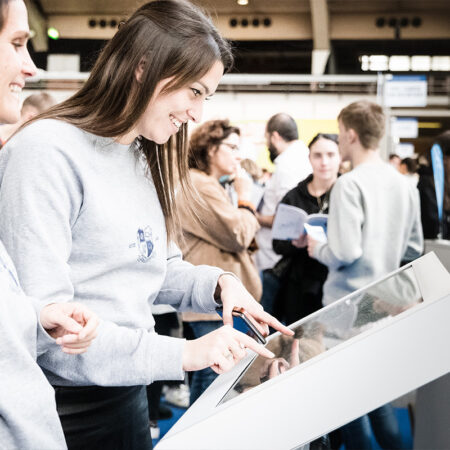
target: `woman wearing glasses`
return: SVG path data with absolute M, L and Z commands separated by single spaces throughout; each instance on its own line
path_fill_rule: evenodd
M 188 208 L 182 205 L 181 216 L 184 236 L 180 241 L 183 251 L 184 259 L 196 265 L 205 264 L 217 266 L 226 271 L 232 272 L 238 276 L 248 291 L 259 301 L 261 294 L 261 283 L 251 256 L 254 243 L 254 237 L 259 227 L 255 214 L 255 207 L 250 202 L 253 184 L 252 180 L 240 166 L 241 158 L 239 152 L 240 130 L 230 124 L 228 120 L 213 120 L 204 123 L 193 132 L 190 142 L 189 155 L 189 163 L 191 180 L 200 197 L 200 206 L 198 210 L 198 218 L 193 217 Z M 196 338 L 204 335 L 220 327 L 220 318 L 217 314 L 185 313 L 183 319 L 189 322 Z M 191 404 L 195 401 L 214 379 L 217 375 L 208 368 L 193 374 L 193 383 L 191 389 Z M 231 178 L 237 197 L 237 207 L 233 205 L 226 191 L 219 180 L 227 176 Z

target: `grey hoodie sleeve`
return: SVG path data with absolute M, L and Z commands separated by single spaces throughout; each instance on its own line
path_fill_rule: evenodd
M 337 180 L 331 192 L 330 201 L 330 209 L 328 221 L 328 243 L 324 244 L 317 244 L 314 250 L 314 258 L 331 269 L 337 269 L 342 266 L 349 265 L 362 256 L 362 227 L 364 220 L 364 212 L 361 205 L 360 193 L 358 188 L 353 182 L 342 177 Z
M 56 344 L 56 340 L 51 337 L 43 327 L 40 321 L 40 313 L 43 308 L 48 304 L 53 302 L 49 302 L 43 305 L 40 301 L 29 297 L 31 303 L 36 313 L 37 319 L 37 336 L 36 345 L 37 357 L 39 357 L 50 349 L 58 349 L 61 351 L 60 346 Z
M 157 304 L 169 304 L 179 311 L 214 312 L 218 305 L 214 300 L 213 296 L 216 288 L 218 279 L 225 272 L 220 268 L 204 265 L 195 266 L 188 262 L 182 260 L 181 250 L 173 243 L 169 243 L 168 256 L 167 273 L 162 287 L 154 303 Z
M 132 329 L 120 326 L 108 321 L 102 321 L 99 326 L 97 338 L 93 341 L 87 352 L 80 355 L 67 355 L 60 350 L 55 352 L 47 352 L 38 358 L 39 365 L 45 370 L 51 371 L 50 381 L 62 385 L 88 385 L 111 386 L 147 385 L 157 380 L 182 380 L 184 376 L 181 363 L 185 340 L 161 335 L 141 329 Z

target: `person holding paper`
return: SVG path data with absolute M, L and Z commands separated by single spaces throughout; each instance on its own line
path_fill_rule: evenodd
M 398 171 L 381 159 L 378 148 L 384 132 L 384 116 L 381 106 L 367 101 L 359 101 L 349 105 L 341 111 L 338 118 L 339 130 L 339 149 L 344 160 L 352 160 L 353 170 L 339 178 L 330 196 L 330 212 L 328 222 L 328 243 L 319 243 L 310 237 L 308 239 L 308 251 L 311 257 L 328 266 L 329 274 L 324 287 L 323 305 L 327 305 L 381 277 L 399 267 L 402 260 L 413 260 L 421 255 L 423 248 L 423 241 L 418 192 Z
M 306 247 L 306 233 L 304 232 L 294 240 L 273 240 L 273 248 L 276 253 L 282 255 L 282 259 L 274 268 L 272 272 L 281 276 L 282 282 L 274 306 L 275 315 L 280 319 L 290 324 L 304 317 L 321 308 L 322 290 L 328 271 L 326 267 L 308 255 Z M 313 173 L 286 194 L 280 204 L 291 205 L 300 208 L 308 214 L 319 213 L 328 213 L 330 191 L 337 178 L 341 159 L 339 154 L 337 136 L 336 134 L 330 134 L 318 133 L 309 144 L 309 158 L 312 167 Z
M 262 271 L 273 267 L 281 257 L 275 254 L 272 248 L 272 227 L 277 206 L 285 194 L 299 182 L 307 177 L 311 172 L 311 165 L 308 158 L 309 151 L 305 144 L 298 139 L 298 129 L 295 120 L 287 114 L 280 113 L 271 117 L 266 125 L 265 136 L 271 159 L 275 165 L 275 171 L 267 183 L 263 197 L 257 213 L 257 218 L 261 228 L 258 232 L 256 238 L 259 249 L 255 255 L 255 260 L 258 270 Z

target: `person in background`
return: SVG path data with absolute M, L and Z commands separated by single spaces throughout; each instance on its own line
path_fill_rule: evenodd
M 262 332 L 267 334 L 269 325 L 288 334 L 292 332 L 266 313 L 234 275 L 209 266 L 196 267 L 183 260 L 174 240 L 179 226 L 175 190 L 182 194 L 195 213 L 195 194 L 188 178 L 186 138 L 188 121 L 200 122 L 204 101 L 214 93 L 224 72 L 232 63 L 231 47 L 220 35 L 210 20 L 189 1 L 159 0 L 141 5 L 120 28 L 104 48 L 83 87 L 71 97 L 29 122 L 10 139 L 0 154 L 0 237 L 16 266 L 24 291 L 46 303 L 68 303 L 81 300 L 103 318 L 97 336 L 89 352 L 74 358 L 51 349 L 38 360 L 56 390 L 56 402 L 68 446 L 72 449 L 149 449 L 152 445 L 148 420 L 147 384 L 159 379 L 182 380 L 186 372 L 210 367 L 220 374 L 229 370 L 246 356 L 246 347 L 270 358 L 273 354 L 249 337 L 231 328 L 234 307 L 244 307 Z M 182 311 L 213 312 L 222 304 L 224 326 L 201 338 L 188 341 L 156 334 L 151 310 L 152 304 L 169 304 Z
M 417 165 L 417 160 L 412 158 L 407 157 L 401 160 L 401 163 L 399 168 L 399 172 L 405 176 L 407 177 L 407 178 L 414 187 L 417 187 L 417 182 L 418 184 L 419 177 L 417 173 L 418 166 Z
M 0 448 L 28 450 L 39 447 L 49 449 L 66 449 L 66 444 L 56 409 L 54 391 L 36 362 L 36 358 L 52 349 L 74 355 L 85 352 L 96 335 L 98 320 L 95 314 L 81 304 L 43 304 L 33 298 L 27 297 L 22 291 L 16 269 L 0 240 L 0 423 Z M 2 63 L 0 71 L 0 123 L 16 123 L 20 116 L 19 93 L 27 78 L 33 75 L 36 69 L 27 50 L 27 43 L 30 35 L 26 7 L 22 0 L 0 0 L 0 59 Z M 39 264 L 39 261 L 30 256 L 34 263 Z
M 399 172 L 382 160 L 379 154 L 379 143 L 384 133 L 385 118 L 381 106 L 364 100 L 352 103 L 343 109 L 338 116 L 339 136 L 339 150 L 343 159 L 352 161 L 353 170 L 339 177 L 331 191 L 328 224 L 328 243 L 320 243 L 308 236 L 308 254 L 328 267 L 329 273 L 324 286 L 323 304 L 327 305 L 399 268 L 402 259 L 410 261 L 420 256 L 423 250 L 423 240 L 418 192 Z M 347 449 L 371 449 L 369 419 L 379 443 L 385 450 L 402 448 L 401 438 L 392 405 L 385 405 L 342 427 L 343 438 Z
M 265 188 L 264 185 L 264 173 L 260 166 L 256 162 L 252 160 L 247 158 L 248 159 L 243 159 L 240 163 L 241 166 L 250 177 L 252 178 L 253 182 L 252 192 L 251 199 L 252 204 L 258 209 L 258 207 L 261 203 Z
M 16 123 L 4 125 L 0 127 L 0 148 L 4 145 L 9 138 L 26 122 L 41 113 L 47 110 L 57 102 L 52 95 L 45 92 L 30 95 L 23 101 L 19 119 Z
M 261 180 L 263 176 L 263 171 L 261 167 L 254 161 L 251 159 L 247 158 L 240 161 L 240 163 L 241 167 L 251 176 L 255 184 L 256 183 L 261 184 Z
M 285 323 L 290 324 L 308 315 L 322 307 L 322 288 L 328 273 L 327 267 L 308 255 L 306 234 L 304 232 L 297 240 L 289 241 L 273 240 L 273 247 L 276 253 L 283 256 L 272 271 L 278 276 L 280 283 L 280 288 L 275 300 L 274 311 L 276 317 Z M 309 144 L 309 157 L 313 173 L 286 194 L 280 202 L 297 207 L 305 211 L 308 215 L 314 213 L 328 213 L 330 192 L 337 178 L 341 160 L 339 152 L 337 134 L 318 133 Z M 265 306 L 271 299 L 267 299 L 261 303 Z
M 272 268 L 280 258 L 272 249 L 272 226 L 275 215 L 276 207 L 286 193 L 309 175 L 312 170 L 308 157 L 309 151 L 305 144 L 298 140 L 298 129 L 296 123 L 292 117 L 284 113 L 279 113 L 270 118 L 266 126 L 265 136 L 271 159 L 275 165 L 275 171 L 267 182 L 262 201 L 258 209 L 257 217 L 261 228 L 258 232 L 256 238 L 258 249 L 255 255 L 256 265 L 259 271 Z
M 442 217 L 440 220 L 436 194 L 435 181 L 431 159 L 431 152 L 429 151 L 425 158 L 426 164 L 422 164 L 419 168 L 419 180 L 417 186 L 420 195 L 421 211 L 421 217 L 424 235 L 425 239 L 435 239 L 440 236 L 443 239 L 450 239 L 450 129 L 437 136 L 435 143 L 439 145 L 442 151 L 443 159 L 444 181 L 444 192 L 442 210 Z
M 259 226 L 255 213 L 255 207 L 251 202 L 253 181 L 241 168 L 239 151 L 240 139 L 240 130 L 230 124 L 228 120 L 212 120 L 200 125 L 192 134 L 189 146 L 189 172 L 194 187 L 198 193 L 200 202 L 196 217 L 192 215 L 186 204 L 180 203 L 180 210 L 183 235 L 179 242 L 185 259 L 195 265 L 214 265 L 224 270 L 235 274 L 255 299 L 259 300 L 261 293 L 261 282 L 252 258 L 254 247 L 254 238 Z M 183 320 L 189 323 L 195 337 L 198 338 L 221 327 L 219 314 L 206 314 L 184 313 Z M 190 400 L 192 404 L 218 375 L 209 368 L 193 373 L 192 379 Z M 237 197 L 237 208 L 232 204 L 225 190 L 218 181 L 225 176 L 233 177 L 233 184 Z
M 399 155 L 395 154 L 396 153 L 391 153 L 389 156 L 388 161 L 395 169 L 400 170 L 400 165 L 402 160 Z

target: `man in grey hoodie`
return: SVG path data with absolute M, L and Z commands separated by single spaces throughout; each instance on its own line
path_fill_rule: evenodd
M 423 249 L 423 242 L 418 191 L 392 166 L 382 161 L 378 149 L 384 130 L 385 119 L 381 106 L 367 101 L 358 101 L 349 105 L 341 111 L 338 117 L 339 133 L 339 146 L 342 159 L 352 161 L 353 170 L 337 179 L 331 193 L 328 226 L 328 243 L 319 243 L 308 236 L 308 254 L 329 267 L 329 274 L 324 286 L 323 304 L 327 305 L 397 269 L 404 260 L 410 261 L 420 256 Z M 368 414 L 381 447 L 393 449 L 402 448 L 398 426 L 392 407 L 388 403 Z M 342 431 L 346 448 L 371 449 L 369 421 L 363 416 L 344 426 Z

